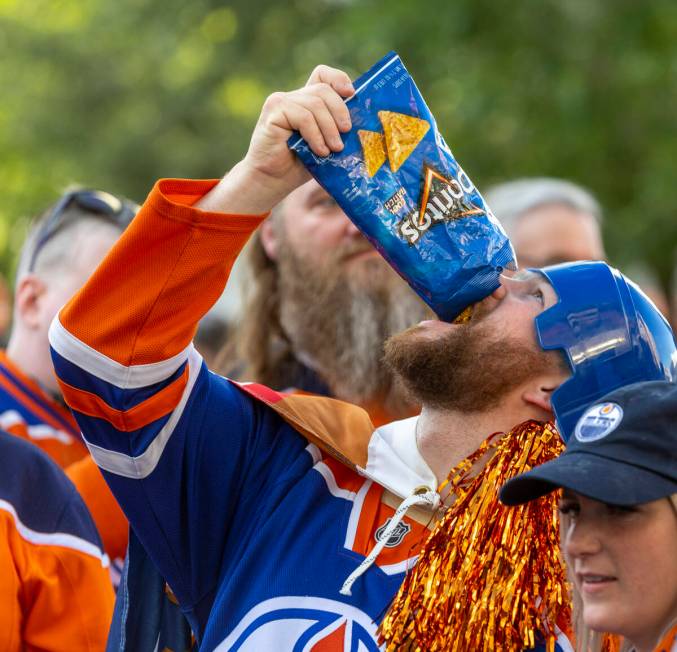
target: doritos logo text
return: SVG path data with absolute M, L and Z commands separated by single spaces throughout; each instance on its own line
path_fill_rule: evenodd
M 428 166 L 424 166 L 424 179 L 419 208 L 409 213 L 398 225 L 398 232 L 409 244 L 413 244 L 434 224 L 485 214 L 483 207 L 475 204 L 469 199 L 475 189 L 471 181 L 464 171 L 459 168 L 457 178 L 448 178 L 440 174 Z

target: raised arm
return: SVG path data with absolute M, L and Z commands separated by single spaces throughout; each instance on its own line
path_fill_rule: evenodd
M 294 131 L 299 131 L 316 154 L 323 156 L 344 149 L 340 134 L 351 129 L 350 114 L 342 99 L 354 94 L 354 89 L 347 73 L 325 66 L 317 66 L 303 88 L 287 93 L 275 93 L 268 97 L 263 106 L 246 155 L 216 187 L 196 205 L 203 210 L 242 213 L 262 213 L 268 211 L 297 187 L 310 179 L 309 173 L 287 146 L 287 141 Z
M 250 235 L 271 208 L 309 176 L 285 143 L 295 128 L 301 132 L 320 155 L 342 147 L 339 131 L 350 129 L 350 116 L 341 98 L 353 92 L 348 76 L 341 72 L 321 65 L 314 71 L 305 87 L 293 92 L 272 94 L 264 105 L 246 156 L 220 182 L 158 181 L 139 214 L 87 284 L 60 312 L 49 331 L 56 369 L 65 398 L 76 414 L 103 420 L 119 432 L 133 433 L 171 415 L 176 420 L 202 363 L 191 342 L 198 322 L 221 294 L 234 261 Z M 168 432 L 164 430 L 151 446 L 136 447 L 128 436 L 110 449 L 89 445 L 94 458 L 103 469 L 135 478 L 149 473 Z M 85 433 L 98 430 L 90 424 Z
M 318 154 L 341 148 L 339 129 L 350 128 L 349 115 L 341 99 L 352 91 L 346 74 L 320 66 L 303 89 L 272 95 L 265 103 L 247 154 L 220 182 L 166 180 L 158 182 L 137 217 L 83 289 L 60 312 L 49 331 L 54 363 L 65 399 L 74 412 L 94 458 L 142 542 L 184 605 L 198 609 L 214 584 L 228 534 L 249 473 L 258 475 L 258 487 L 265 485 L 273 441 L 256 406 L 230 383 L 208 372 L 191 341 L 198 321 L 221 294 L 236 256 L 269 210 L 308 176 L 285 144 L 294 128 L 312 142 Z

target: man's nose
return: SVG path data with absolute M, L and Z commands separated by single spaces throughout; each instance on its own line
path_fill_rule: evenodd
M 571 522 L 567 530 L 564 543 L 564 548 L 565 554 L 573 558 L 578 558 L 597 553 L 601 548 L 601 542 L 594 524 L 587 519 L 577 518 L 577 520 Z
M 342 213 L 345 223 L 344 228 L 344 232 L 347 237 L 353 238 L 359 235 L 361 235 L 361 231 L 357 227 L 344 213 Z
M 497 289 L 492 292 L 491 297 L 499 301 L 503 300 L 507 295 L 508 290 L 504 284 L 501 279 L 501 283 Z
M 510 270 L 503 270 L 499 277 L 500 287 L 495 291 L 500 293 L 500 298 L 503 298 L 509 294 L 517 296 L 522 296 L 530 292 L 533 287 L 533 280 L 517 276 Z
M 500 274 L 499 279 L 499 287 L 494 290 L 490 296 L 491 297 L 496 300 L 499 301 L 503 300 L 507 295 L 510 290 L 512 285 L 514 282 L 509 274 L 505 271 Z

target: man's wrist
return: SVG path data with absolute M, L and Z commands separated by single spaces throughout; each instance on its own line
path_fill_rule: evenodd
M 262 214 L 268 212 L 289 193 L 288 182 L 267 175 L 249 165 L 243 160 L 236 164 L 221 180 L 214 188 L 196 203 L 195 207 L 205 211 L 235 214 Z

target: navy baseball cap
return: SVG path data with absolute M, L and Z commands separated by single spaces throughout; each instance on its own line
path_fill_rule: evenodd
M 653 501 L 677 493 L 677 384 L 664 381 L 651 381 L 630 385 L 612 392 L 586 410 L 578 421 L 565 450 L 559 457 L 510 480 L 500 489 L 500 500 L 507 505 L 518 505 L 540 497 L 555 489 L 563 487 L 590 498 L 613 505 L 634 505 Z

